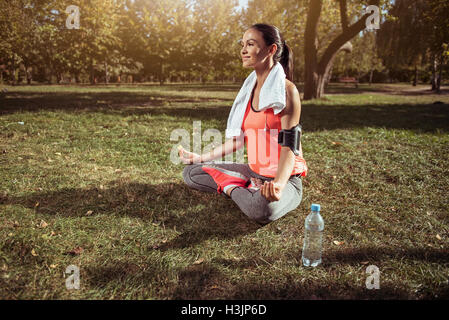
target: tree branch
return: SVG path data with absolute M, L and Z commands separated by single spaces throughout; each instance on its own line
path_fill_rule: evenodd
M 366 28 L 366 19 L 372 14 L 368 13 L 363 15 L 359 20 L 350 26 L 349 26 L 338 36 L 333 40 L 325 51 L 319 62 L 318 69 L 320 73 L 324 74 L 330 62 L 341 48 L 344 45 L 359 33 Z M 368 4 L 379 5 L 380 0 L 370 0 Z M 343 3 L 340 1 L 340 5 Z

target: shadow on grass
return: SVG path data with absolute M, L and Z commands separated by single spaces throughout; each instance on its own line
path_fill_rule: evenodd
M 228 239 L 254 232 L 261 226 L 249 220 L 232 201 L 223 198 L 217 194 L 211 194 L 193 190 L 182 184 L 172 183 L 165 183 L 154 185 L 135 183 L 119 180 L 101 189 L 96 187 L 88 189 L 62 189 L 57 191 L 36 193 L 22 197 L 6 197 L 0 198 L 0 204 L 6 204 L 21 205 L 30 209 L 37 210 L 41 213 L 57 217 L 77 217 L 86 216 L 87 211 L 92 211 L 91 216 L 100 214 L 109 215 L 126 215 L 138 218 L 176 231 L 181 234 L 171 241 L 158 245 L 154 249 L 164 250 L 179 248 L 191 247 L 211 238 Z
M 61 110 L 66 111 L 100 112 L 111 113 L 112 111 L 127 112 L 130 105 L 137 105 L 142 106 L 150 110 L 153 108 L 163 108 L 181 104 L 194 103 L 202 104 L 213 102 L 225 102 L 232 105 L 231 99 L 184 96 L 178 93 L 175 95 L 164 94 L 164 91 L 156 92 L 128 91 L 91 91 L 83 92 L 10 92 L 5 97 L 0 100 L 2 105 L 0 109 L 0 114 L 9 114 L 19 112 L 28 112 L 51 111 Z M 176 91 L 184 91 L 177 88 Z
M 284 257 L 275 254 L 268 257 L 248 257 L 238 261 L 230 259 L 216 258 L 201 264 L 182 267 L 165 264 L 150 255 L 147 260 L 136 262 L 108 260 L 106 264 L 98 266 L 86 266 L 83 277 L 92 287 L 106 290 L 105 294 L 112 292 L 121 296 L 115 298 L 141 297 L 174 299 L 416 299 L 449 298 L 447 287 L 435 286 L 421 293 L 413 294 L 399 285 L 381 282 L 381 290 L 367 290 L 363 281 L 367 275 L 361 271 L 362 283 L 347 283 L 339 280 L 322 282 L 306 275 L 303 282 L 287 274 L 282 277 L 282 281 L 260 278 L 241 281 L 229 277 L 222 272 L 223 268 L 232 270 L 236 273 L 246 273 L 253 268 L 256 273 L 259 266 L 273 264 Z M 103 188 L 73 189 L 64 189 L 52 192 L 41 192 L 21 197 L 2 197 L 0 204 L 20 205 L 32 209 L 39 202 L 37 209 L 42 214 L 67 218 L 85 216 L 88 210 L 93 210 L 92 216 L 99 214 L 115 216 L 128 215 L 177 231 L 179 235 L 171 241 L 161 244 L 156 248 L 147 248 L 147 250 L 166 250 L 192 247 L 210 239 L 230 239 L 255 232 L 260 226 L 247 219 L 230 200 L 217 195 L 193 190 L 184 185 L 175 183 L 165 183 L 154 185 L 134 183 L 124 180 L 118 180 Z M 358 266 L 365 271 L 366 263 L 377 265 L 382 270 L 382 261 L 395 260 L 417 260 L 434 263 L 448 264 L 449 256 L 448 250 L 429 248 L 388 248 L 364 247 L 366 248 L 330 250 L 326 251 L 321 268 L 331 273 L 334 269 L 346 264 Z M 286 255 L 287 263 L 298 264 L 299 252 L 288 251 L 280 255 Z M 170 280 L 176 278 L 176 283 Z
M 97 112 L 124 116 L 137 115 L 165 115 L 189 121 L 197 119 L 206 121 L 219 119 L 223 123 L 224 129 L 233 101 L 226 99 L 182 96 L 182 90 L 199 90 L 199 87 L 179 87 L 180 95 L 174 96 L 164 95 L 162 91 L 157 93 L 151 92 L 146 93 L 129 91 L 119 92 L 76 92 L 43 94 L 31 92 L 13 92 L 3 99 L 0 114 L 7 114 L 28 111 L 34 112 L 41 111 L 61 110 L 67 112 Z M 317 101 L 313 101 L 302 106 L 301 121 L 303 125 L 304 132 L 312 132 L 321 130 L 350 129 L 366 127 L 379 127 L 389 129 L 404 129 L 424 132 L 449 131 L 449 104 L 407 104 L 405 98 L 403 104 L 364 104 L 360 106 L 346 105 L 323 105 Z M 196 106 L 182 106 L 198 102 Z M 207 104 L 217 103 L 221 104 L 212 106 Z M 208 87 L 219 90 L 220 87 Z
M 338 279 L 322 281 L 318 279 L 305 276 L 301 278 L 288 275 L 282 281 L 266 278 L 258 278 L 254 280 L 239 281 L 226 278 L 213 263 L 206 263 L 196 266 L 190 266 L 183 270 L 178 270 L 178 283 L 175 289 L 170 291 L 168 299 L 199 299 L 278 300 L 315 300 L 338 299 L 445 299 L 449 297 L 447 288 L 441 286 L 425 291 L 412 293 L 403 286 L 387 282 L 381 282 L 379 289 L 367 289 L 365 283 L 367 276 L 364 268 L 360 273 L 361 283 L 349 283 L 344 279 Z
M 290 274 L 283 276 L 283 280 L 264 278 L 251 279 L 243 281 L 230 278 L 221 272 L 219 266 L 224 266 L 243 273 L 256 268 L 264 263 L 276 260 L 280 257 L 271 257 L 264 260 L 256 258 L 238 261 L 223 259 L 217 259 L 197 265 L 190 265 L 186 267 L 175 267 L 166 265 L 151 258 L 139 265 L 122 261 L 109 261 L 107 266 L 93 267 L 84 270 L 88 282 L 94 287 L 103 289 L 107 287 L 114 288 L 114 292 L 128 292 L 135 288 L 139 288 L 140 292 L 132 292 L 131 298 L 157 298 L 181 300 L 186 299 L 215 299 L 288 300 L 355 299 L 445 299 L 449 298 L 449 291 L 447 286 L 428 283 L 419 289 L 413 292 L 404 285 L 381 280 L 379 289 L 367 290 L 365 282 L 368 276 L 365 271 L 365 265 L 355 272 L 360 272 L 360 283 L 349 282 L 343 277 L 335 275 L 335 279 L 331 281 L 327 278 L 321 281 L 315 277 L 306 276 L 308 271 L 313 273 L 316 269 L 304 269 L 305 273 L 297 277 Z M 408 258 L 413 259 L 425 259 L 426 254 L 413 252 Z M 335 272 L 328 264 L 324 263 L 320 268 L 325 268 L 330 273 Z M 395 250 L 390 250 L 392 258 L 396 255 Z M 169 281 L 173 276 L 177 279 L 176 283 Z M 359 263 L 356 258 L 350 262 Z M 378 259 L 385 259 L 379 255 Z M 381 262 L 379 266 L 382 271 Z M 352 259 L 352 255 L 347 256 Z
M 339 264 L 343 263 L 354 264 L 365 262 L 371 264 L 382 263 L 382 261 L 393 259 L 399 259 L 418 260 L 439 263 L 449 263 L 449 250 L 430 248 L 395 248 L 397 249 L 386 247 L 382 248 L 370 247 L 366 248 L 348 249 L 329 252 L 323 262 L 323 266 L 329 266 L 335 264 Z
M 352 129 L 366 127 L 379 127 L 389 129 L 404 129 L 423 132 L 449 131 L 449 105 L 432 105 L 425 104 L 421 105 L 405 104 L 388 104 L 384 105 L 368 104 L 361 106 L 335 105 L 330 106 L 313 103 L 302 107 L 301 121 L 305 132 L 310 132 L 322 130 L 347 129 Z

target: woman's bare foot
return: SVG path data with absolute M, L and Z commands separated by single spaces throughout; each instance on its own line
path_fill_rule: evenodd
M 235 188 L 237 187 L 233 187 L 228 189 L 227 188 L 226 194 L 230 197 L 231 197 L 231 193 L 234 188 Z
M 261 179 L 257 178 L 250 178 L 251 182 L 251 186 L 249 188 L 257 190 L 263 185 L 263 181 Z M 227 195 L 230 196 L 232 191 L 235 187 L 231 187 L 233 188 L 229 188 L 226 192 Z
M 251 180 L 251 186 L 249 188 L 258 190 L 263 184 L 263 181 L 261 179 L 257 178 L 253 178 L 249 179 Z

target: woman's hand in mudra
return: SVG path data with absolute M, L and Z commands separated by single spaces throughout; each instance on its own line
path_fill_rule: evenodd
M 276 201 L 280 200 L 283 188 L 285 187 L 281 185 L 281 184 L 272 180 L 273 181 L 265 181 L 263 185 L 261 187 L 261 193 L 269 202 Z
M 195 153 L 194 153 L 184 150 L 182 146 L 178 146 L 178 153 L 181 160 L 184 164 L 201 163 L 201 156 Z

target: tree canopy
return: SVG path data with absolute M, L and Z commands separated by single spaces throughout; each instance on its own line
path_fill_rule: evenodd
M 54 82 L 74 81 L 79 82 L 124 82 L 131 74 L 134 81 L 157 81 L 161 83 L 168 81 L 242 81 L 248 73 L 241 65 L 238 41 L 249 26 L 261 22 L 276 25 L 294 52 L 294 80 L 305 83 L 306 96 L 317 97 L 322 93 L 324 80 L 333 76 L 350 75 L 360 78 L 372 78 L 374 70 L 392 75 L 397 71 L 417 69 L 432 73 L 435 79 L 441 79 L 445 73 L 448 54 L 448 2 L 440 0 L 396 0 L 393 5 L 390 1 L 336 0 L 249 0 L 247 9 L 238 10 L 238 0 L 9 0 L 0 2 L 0 72 L 3 79 L 16 83 L 24 79 L 20 74 L 26 72 L 28 80 Z M 366 32 L 365 21 L 370 16 L 363 11 L 370 4 L 378 5 L 383 13 L 381 30 Z M 78 6 L 80 11 L 80 29 L 68 29 L 66 8 L 70 5 Z

